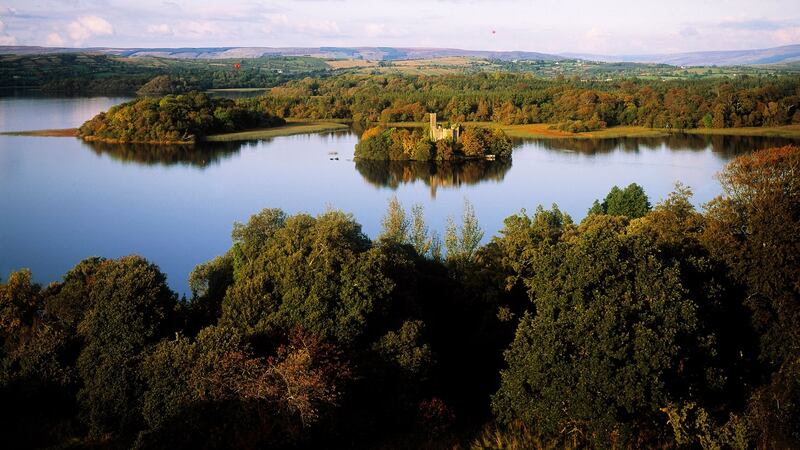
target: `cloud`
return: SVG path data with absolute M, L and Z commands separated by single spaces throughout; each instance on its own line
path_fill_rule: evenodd
M 47 46 L 62 47 L 65 45 L 65 41 L 63 37 L 57 33 L 54 32 L 47 35 L 46 44 Z
M 197 21 L 189 21 L 181 23 L 179 27 L 175 32 L 176 35 L 189 37 L 193 38 L 204 37 L 208 38 L 210 36 L 216 35 L 221 32 L 220 27 L 210 21 L 195 20 Z
M 287 14 L 266 14 L 264 17 L 266 22 L 265 31 L 270 32 L 282 27 L 287 27 L 289 24 L 289 20 Z
M 685 37 L 695 37 L 700 35 L 700 33 L 696 27 L 692 26 L 684 26 L 679 32 L 680 36 Z
M 795 44 L 800 42 L 800 27 L 788 27 L 776 31 L 775 36 L 780 44 Z
M 409 34 L 404 30 L 381 23 L 368 23 L 363 26 L 363 34 L 368 37 L 372 38 L 381 37 L 390 37 L 394 38 L 407 36 Z
M 67 25 L 67 33 L 70 38 L 77 43 L 81 43 L 94 36 L 99 36 L 110 35 L 114 33 L 113 26 L 107 21 L 99 16 L 90 15 L 83 16 Z
M 14 8 L 6 7 L 2 5 L 0 5 L 0 16 L 5 16 L 5 17 L 17 15 L 17 10 Z
M 0 45 L 16 45 L 17 41 L 16 37 L 12 36 L 5 32 L 6 27 L 4 22 L 0 20 Z
M 173 30 L 169 25 L 165 24 L 155 24 L 147 27 L 147 32 L 151 34 L 162 35 L 169 35 L 173 34 Z
M 597 27 L 592 27 L 584 35 L 586 39 L 591 40 L 601 40 L 610 37 L 609 33 Z
M 336 21 L 328 20 L 313 20 L 311 21 L 306 21 L 299 23 L 294 26 L 294 30 L 302 33 L 319 34 L 337 34 L 341 31 Z
M 295 21 L 291 19 L 285 14 L 277 14 L 272 13 L 263 15 L 264 21 L 263 31 L 274 34 L 283 33 L 292 33 L 309 35 L 314 36 L 324 36 L 337 35 L 341 34 L 341 29 L 336 21 L 330 20 L 313 20 Z
M 761 31 L 768 31 L 777 30 L 782 28 L 786 25 L 778 21 L 763 19 L 754 19 L 750 20 L 727 20 L 722 22 L 719 26 L 722 28 L 726 28 L 738 30 Z

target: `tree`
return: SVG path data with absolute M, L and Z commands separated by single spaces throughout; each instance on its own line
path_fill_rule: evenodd
M 473 207 L 469 201 L 465 197 L 461 226 L 458 230 L 453 220 L 449 217 L 445 235 L 445 244 L 448 260 L 457 261 L 469 261 L 477 250 L 484 235 L 484 233 L 479 224 Z
M 289 217 L 270 235 L 251 232 L 251 222 L 240 228 L 240 234 L 246 237 L 233 248 L 254 249 L 236 257 L 233 283 L 228 289 L 223 302 L 221 323 L 238 330 L 246 336 L 257 335 L 268 337 L 287 329 L 299 326 L 320 337 L 347 343 L 361 335 L 370 316 L 384 314 L 385 302 L 395 286 L 386 273 L 389 262 L 385 253 L 386 249 L 374 248 L 352 216 L 336 211 L 329 211 L 315 218 L 304 214 Z
M 397 198 L 394 195 L 389 202 L 387 212 L 383 219 L 382 226 L 382 231 L 379 237 L 380 240 L 402 245 L 409 242 L 409 223 L 404 210 Z
M 202 330 L 194 341 L 178 335 L 174 340 L 161 342 L 142 364 L 148 387 L 144 400 L 144 414 L 151 429 L 139 436 L 139 447 L 219 448 L 238 442 L 249 447 L 283 445 L 302 440 L 304 436 L 328 410 L 336 406 L 341 397 L 343 385 L 350 379 L 350 369 L 338 348 L 298 329 L 290 332 L 286 343 L 281 345 L 269 357 L 259 357 L 234 329 L 209 327 Z
M 627 216 L 630 220 L 644 216 L 651 208 L 648 198 L 641 186 L 635 183 L 633 183 L 623 189 L 614 185 L 602 203 L 595 201 L 587 214 L 590 215 L 602 213 L 603 214 Z
M 484 154 L 485 144 L 480 133 L 472 128 L 467 128 L 460 134 L 460 142 L 462 150 L 465 156 L 470 157 L 482 157 Z
M 800 352 L 800 330 L 796 325 L 800 320 L 800 184 L 796 175 L 800 169 L 800 147 L 787 146 L 757 152 L 739 157 L 732 161 L 719 176 L 724 193 L 709 204 L 706 242 L 714 254 L 729 265 L 735 278 L 748 288 L 748 306 L 752 309 L 754 323 L 762 335 L 762 359 L 776 366 Z
M 760 336 L 760 358 L 769 368 L 770 382 L 755 391 L 749 403 L 748 419 L 757 432 L 759 446 L 794 447 L 800 443 L 800 431 L 797 426 L 800 421 L 800 386 L 797 382 L 800 366 L 797 359 L 800 352 L 800 268 L 800 186 L 797 175 L 800 170 L 800 147 L 786 146 L 756 152 L 738 157 L 730 163 L 720 175 L 723 194 L 708 204 L 707 225 L 703 238 L 711 253 L 727 265 L 733 278 L 743 286 L 753 325 Z
M 534 307 L 520 321 L 514 340 L 504 355 L 509 367 L 501 372 L 501 386 L 492 402 L 495 413 L 504 422 L 519 420 L 552 438 L 574 432 L 596 447 L 632 441 L 644 446 L 652 425 L 660 421 L 661 407 L 680 398 L 692 398 L 693 392 L 721 389 L 713 354 L 714 328 L 705 324 L 699 311 L 704 301 L 702 295 L 713 295 L 684 282 L 690 275 L 666 256 L 652 229 L 633 229 L 623 217 L 592 215 L 583 222 L 574 237 L 558 239 L 534 249 L 528 258 L 533 271 L 525 280 Z M 706 274 L 708 282 L 714 274 Z
M 234 252 L 229 252 L 217 257 L 207 262 L 197 265 L 189 275 L 189 286 L 193 294 L 188 309 L 189 318 L 188 331 L 195 332 L 206 326 L 216 323 L 221 315 L 222 307 L 222 302 L 229 286 L 233 283 L 234 261 Z M 267 229 L 262 229 L 262 232 L 268 233 L 269 221 L 268 217 L 260 217 L 268 222 L 265 225 Z M 274 220 L 280 220 L 280 217 L 273 217 Z M 235 239 L 242 239 L 238 235 Z
M 424 207 L 420 204 L 414 204 L 411 211 L 412 217 L 410 241 L 419 255 L 425 257 L 430 257 L 437 261 L 441 252 L 439 239 L 436 233 L 431 234 L 428 227 L 425 222 L 424 215 Z
M 97 270 L 95 281 L 90 293 L 91 308 L 78 326 L 86 343 L 78 359 L 77 366 L 84 385 L 78 395 L 83 413 L 88 423 L 93 436 L 100 436 L 106 433 L 118 433 L 122 436 L 131 436 L 142 424 L 141 410 L 144 384 L 138 367 L 146 350 L 169 332 L 169 318 L 176 305 L 176 298 L 166 285 L 166 278 L 156 266 L 137 256 L 129 256 L 114 260 L 104 261 Z

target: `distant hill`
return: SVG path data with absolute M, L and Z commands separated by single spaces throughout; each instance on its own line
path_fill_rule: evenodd
M 556 61 L 567 59 L 583 59 L 602 62 L 622 62 L 667 64 L 677 66 L 725 66 L 781 64 L 800 62 L 800 44 L 766 49 L 723 51 L 706 51 L 670 54 L 634 55 L 604 55 L 577 53 L 565 53 L 558 55 L 534 52 L 516 51 L 487 51 L 444 48 L 362 47 L 224 47 L 172 48 L 67 48 L 24 46 L 0 46 L 0 54 L 31 54 L 70 53 L 74 52 L 108 54 L 131 57 L 144 57 L 148 56 L 187 59 L 255 58 L 265 56 L 307 56 L 329 59 L 358 59 L 384 61 L 424 59 L 459 56 L 501 60 L 533 60 Z
M 0 46 L 0 54 L 39 54 L 75 52 L 109 54 L 131 57 L 141 57 L 148 56 L 189 59 L 255 58 L 265 56 L 308 56 L 332 59 L 399 60 L 436 58 L 456 56 L 506 60 L 540 60 L 551 61 L 565 59 L 560 56 L 542 53 L 517 51 L 489 51 L 437 48 L 356 47 L 229 47 L 195 48 L 66 48 L 23 46 Z
M 790 45 L 774 48 L 746 50 L 722 51 L 707 51 L 667 54 L 641 55 L 603 55 L 576 53 L 564 53 L 559 56 L 569 58 L 576 58 L 604 62 L 658 63 L 679 66 L 708 66 L 713 65 L 722 66 L 778 64 L 800 62 L 800 45 Z

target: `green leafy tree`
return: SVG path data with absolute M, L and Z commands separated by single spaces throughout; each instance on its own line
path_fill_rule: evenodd
M 698 296 L 704 292 L 687 290 L 682 268 L 663 256 L 660 246 L 650 230 L 628 231 L 625 218 L 610 216 L 589 216 L 578 229 L 576 236 L 542 245 L 528 257 L 534 272 L 525 281 L 530 290 L 533 312 L 526 313 L 520 322 L 513 342 L 505 354 L 509 369 L 501 371 L 501 387 L 493 399 L 493 410 L 505 423 L 520 419 L 549 437 L 563 433 L 578 433 L 595 446 L 643 438 L 650 423 L 658 422 L 662 407 L 692 390 L 675 390 L 688 383 L 706 389 L 719 389 L 720 380 L 707 365 L 714 361 L 708 342 L 713 342 L 713 332 L 706 329 L 699 312 Z
M 237 253 L 233 284 L 229 288 L 223 302 L 222 323 L 239 330 L 247 335 L 255 333 L 270 335 L 296 326 L 300 326 L 319 336 L 347 342 L 362 334 L 367 320 L 374 314 L 381 314 L 383 302 L 395 285 L 386 275 L 387 257 L 380 248 L 371 248 L 371 243 L 350 216 L 337 211 L 329 211 L 316 218 L 306 215 L 288 217 L 280 227 L 270 231 L 275 233 L 252 233 L 251 227 L 260 222 L 252 220 L 246 225 L 238 228 L 238 233 L 245 238 L 236 242 L 234 249 Z
M 800 349 L 800 258 L 800 187 L 797 174 L 800 170 L 800 146 L 784 146 L 741 156 L 732 161 L 719 176 L 724 193 L 708 205 L 707 224 L 703 239 L 713 255 L 726 263 L 732 275 L 743 287 L 752 322 L 759 335 L 760 343 L 760 359 L 767 365 L 770 381 L 755 391 L 749 403 L 748 417 L 757 435 L 757 445 L 765 447 L 796 447 L 800 441 L 800 393 L 798 356 Z
M 406 216 L 405 211 L 397 198 L 394 195 L 389 202 L 387 212 L 382 221 L 382 231 L 379 237 L 380 240 L 390 242 L 397 244 L 405 244 L 409 242 L 409 222 Z
M 131 436 L 142 424 L 141 410 L 144 386 L 139 366 L 146 351 L 168 333 L 169 318 L 176 305 L 176 298 L 166 285 L 166 278 L 156 266 L 137 256 L 131 256 L 114 260 L 104 261 L 98 269 L 90 295 L 91 308 L 81 322 L 79 328 L 85 344 L 78 359 L 77 365 L 83 385 L 79 393 L 81 408 L 93 436 L 100 436 L 106 433 L 118 433 L 122 436 Z
M 604 214 L 625 216 L 631 219 L 642 217 L 650 211 L 651 207 L 649 200 L 642 187 L 637 184 L 633 183 L 623 189 L 614 186 L 602 202 L 595 200 L 587 215 L 600 214 Z
M 424 214 L 424 207 L 420 204 L 416 204 L 412 206 L 411 215 L 412 216 L 411 225 L 410 240 L 418 255 L 422 256 L 429 257 L 435 260 L 439 260 L 441 252 L 441 244 L 437 235 L 435 232 L 431 233 L 425 221 Z
M 469 201 L 465 198 L 461 225 L 458 229 L 451 217 L 449 218 L 445 234 L 445 244 L 448 260 L 457 261 L 469 261 L 473 256 L 478 248 L 483 237 L 484 233 L 479 224 L 473 207 Z

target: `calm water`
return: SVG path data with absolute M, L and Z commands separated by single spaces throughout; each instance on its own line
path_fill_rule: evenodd
M 503 219 L 512 213 L 554 203 L 580 221 L 594 199 L 604 196 L 613 185 L 642 184 L 654 204 L 665 197 L 677 180 L 694 188 L 696 204 L 702 204 L 720 193 L 714 175 L 734 156 L 749 149 L 785 143 L 780 140 L 684 137 L 590 141 L 534 141 L 519 143 L 512 162 L 443 165 L 353 162 L 352 155 L 357 135 L 348 132 L 284 137 L 266 141 L 204 146 L 200 148 L 137 146 L 90 145 L 73 138 L 0 136 L 0 274 L 4 279 L 10 271 L 28 266 L 42 284 L 57 279 L 80 260 L 91 255 L 116 257 L 136 252 L 158 264 L 167 274 L 171 287 L 186 293 L 188 273 L 196 265 L 228 250 L 233 221 L 243 221 L 263 207 L 280 207 L 289 213 L 306 212 L 317 214 L 332 206 L 352 213 L 372 238 L 378 233 L 387 201 L 395 194 L 405 206 L 423 203 L 430 226 L 441 233 L 448 216 L 459 217 L 465 197 L 472 201 L 488 239 L 502 227 Z M 124 98 L 0 98 L 0 131 L 73 127 Z

